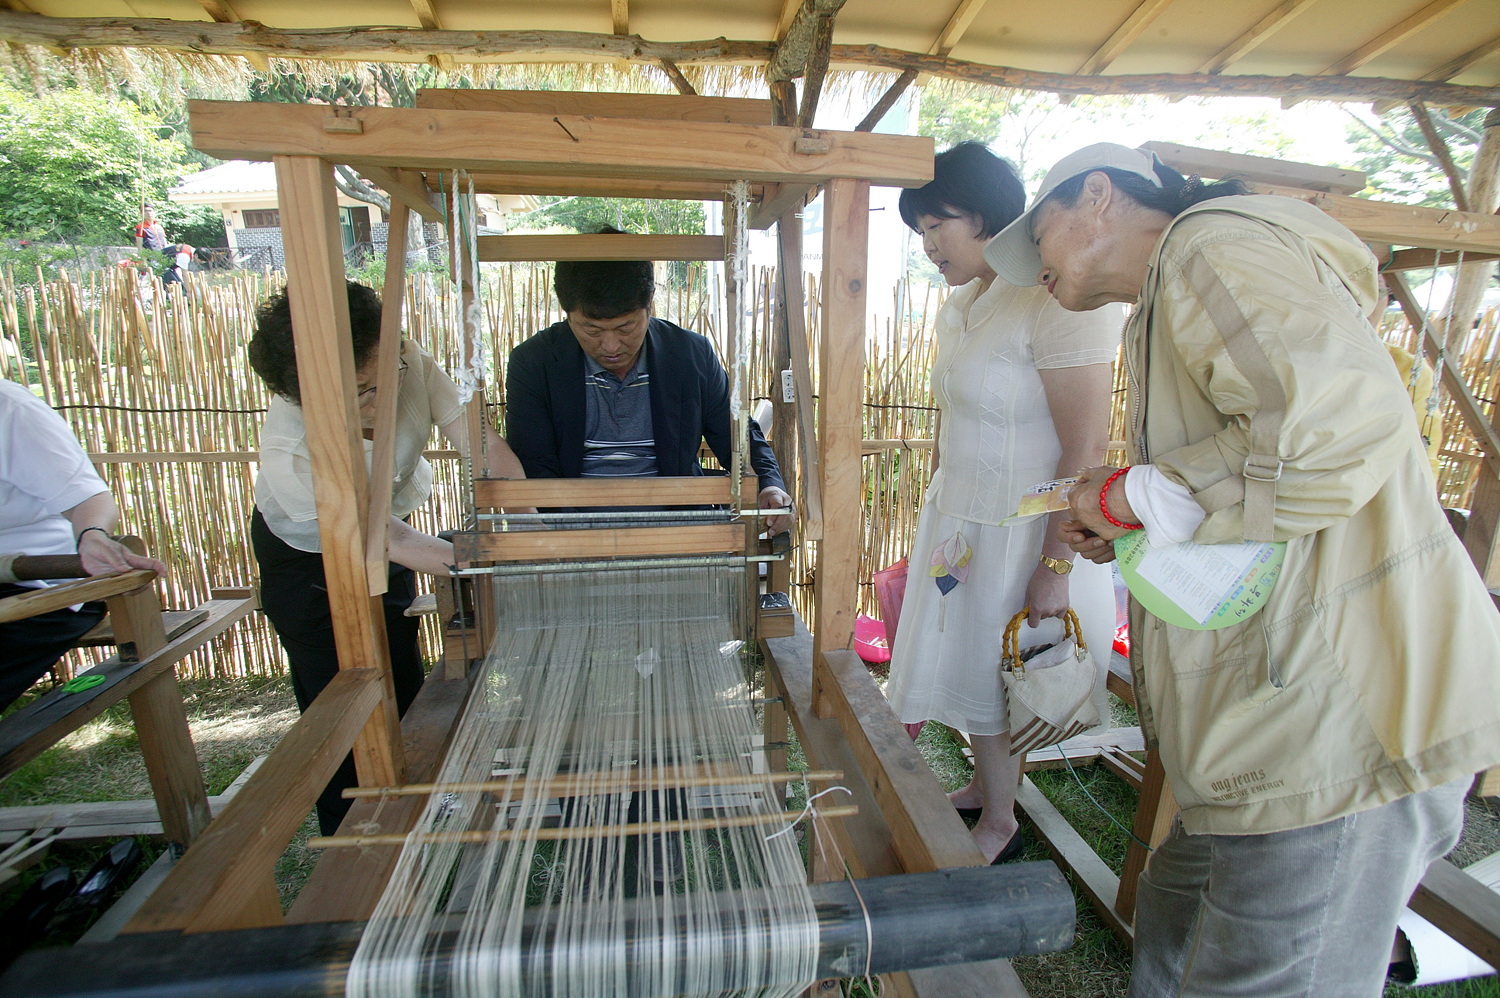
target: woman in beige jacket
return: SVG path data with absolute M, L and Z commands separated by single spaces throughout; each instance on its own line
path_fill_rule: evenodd
M 1132 662 L 1143 729 L 1160 756 L 1183 813 L 1140 879 L 1131 995 L 1373 996 L 1380 993 L 1397 915 L 1431 861 L 1451 849 L 1462 826 L 1462 796 L 1474 773 L 1500 761 L 1500 616 L 1442 512 L 1408 397 L 1384 346 L 1365 317 L 1376 306 L 1376 260 L 1352 233 L 1305 203 L 1185 179 L 1145 151 L 1102 143 L 1072 154 L 1050 171 L 1032 208 L 986 247 L 992 268 L 1015 284 L 1042 284 L 1065 308 L 1084 311 L 1115 300 L 1136 304 L 1123 344 L 1130 378 L 1130 472 L 1094 468 L 1069 496 L 1076 519 L 1062 528 L 1070 547 L 1097 562 L 1114 557 L 1109 541 L 1140 524 L 1153 543 L 1287 541 L 1282 572 L 1259 615 L 1218 630 L 1179 629 L 1131 605 Z

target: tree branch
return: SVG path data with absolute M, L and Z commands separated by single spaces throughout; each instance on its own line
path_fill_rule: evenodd
M 1455 205 L 1460 211 L 1469 211 L 1469 201 L 1463 178 L 1459 172 L 1446 142 L 1436 128 L 1425 106 L 1419 102 L 1413 102 L 1408 106 L 1422 134 L 1448 181 Z
M 1350 118 L 1368 131 L 1378 140 L 1400 154 L 1415 159 L 1428 163 L 1433 166 L 1440 166 L 1435 156 L 1405 144 L 1392 135 L 1388 135 L 1347 109 L 1344 110 Z
M 363 202 L 376 205 L 386 212 L 390 212 L 390 200 L 356 174 L 346 165 L 334 164 L 334 179 L 336 187 L 347 196 Z

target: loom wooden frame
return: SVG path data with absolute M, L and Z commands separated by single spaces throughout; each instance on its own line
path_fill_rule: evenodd
M 384 566 L 383 524 L 374 516 L 360 449 L 332 185 L 332 163 L 375 162 L 400 183 L 392 207 L 421 211 L 413 175 L 463 165 L 491 177 L 575 174 L 581 143 L 593 159 L 580 185 L 624 178 L 672 183 L 684 173 L 625 142 L 604 156 L 597 146 L 642 133 L 643 120 L 587 117 L 562 130 L 547 113 L 315 108 L 194 102 L 190 110 L 196 146 L 223 154 L 274 159 L 277 166 L 289 271 L 305 276 L 291 284 L 304 408 L 311 412 L 309 439 L 324 556 L 343 670 L 126 927 L 126 931 L 203 931 L 274 924 L 281 920 L 270 881 L 270 867 L 344 753 L 354 747 L 362 786 L 430 781 L 469 684 L 440 681 L 441 665 L 399 726 L 390 695 L 388 655 L 371 584 Z M 843 516 L 822 522 L 818 578 L 817 679 L 804 682 L 776 668 L 769 684 L 795 701 L 768 705 L 767 740 L 784 742 L 789 718 L 823 734 L 804 743 L 816 768 L 845 770 L 859 816 L 820 824 L 821 834 L 843 849 L 857 875 L 983 864 L 957 814 L 936 806 L 944 796 L 871 679 L 846 650 L 853 633 L 860 532 L 858 518 Z M 858 509 L 869 185 L 873 182 L 919 184 L 930 178 L 932 143 L 927 139 L 654 118 L 649 123 L 652 144 L 705 151 L 695 173 L 720 185 L 740 178 L 795 191 L 777 203 L 794 211 L 816 186 L 826 189 L 823 372 L 815 447 L 823 502 Z M 286 919 L 300 923 L 367 916 L 397 856 L 396 847 L 335 851 L 319 863 Z M 973 978 L 941 971 L 891 975 L 896 993 L 904 995 L 1025 994 L 1003 962 L 979 991 Z M 378 809 L 382 827 L 404 831 L 417 816 L 422 796 L 356 800 L 344 827 L 365 827 Z M 889 827 L 898 830 L 894 846 L 878 861 L 851 848 L 879 841 Z M 478 505 L 491 505 L 527 486 L 481 483 Z M 447 137 L 448 156 L 409 139 L 435 127 Z M 393 215 L 392 244 L 399 253 L 403 230 Z M 667 488 L 701 493 L 701 481 Z M 769 754 L 784 767 L 784 749 L 773 744 Z M 490 142 L 500 120 L 509 140 Z M 840 765 L 821 765 L 822 755 L 839 755 Z M 476 478 L 486 470 L 475 455 Z M 594 95 L 569 96 L 586 104 Z

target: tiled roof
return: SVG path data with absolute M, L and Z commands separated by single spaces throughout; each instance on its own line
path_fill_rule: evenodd
M 276 191 L 275 167 L 272 162 L 228 161 L 218 166 L 202 170 L 185 178 L 182 183 L 171 190 L 171 196 L 186 195 L 272 193 Z

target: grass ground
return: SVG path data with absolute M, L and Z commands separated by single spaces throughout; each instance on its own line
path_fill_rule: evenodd
M 148 798 L 150 789 L 127 708 L 119 704 L 0 784 L 0 806 Z M 183 690 L 190 723 L 210 794 L 219 793 L 256 757 L 269 749 L 298 716 L 288 680 L 260 678 L 183 683 Z M 1129 972 L 1129 954 L 1080 899 L 1076 943 L 1066 952 L 1015 960 L 1014 966 L 1033 998 L 1114 998 L 1125 995 Z M 1035 773 L 1032 779 L 1116 873 L 1122 866 L 1127 835 L 1107 819 L 1088 796 L 1128 826 L 1137 799 L 1134 789 L 1100 767 L 1080 767 L 1076 778 L 1065 770 Z M 960 745 L 945 729 L 929 724 L 916 743 L 943 786 L 952 791 L 967 782 L 971 772 Z M 1493 801 L 1470 801 L 1465 837 L 1451 858 L 1461 866 L 1500 849 L 1500 812 Z M 317 857 L 303 844 L 317 826 L 311 814 L 278 865 L 277 882 L 284 906 L 293 899 Z M 63 862 L 81 875 L 110 843 L 63 845 L 0 894 L 0 911 L 11 903 L 26 884 L 54 863 Z M 1420 989 L 1389 987 L 1386 998 L 1500 998 L 1500 982 L 1493 978 Z M 62 946 L 77 940 L 99 914 L 86 912 L 56 924 L 44 944 Z M 1024 859 L 1047 860 L 1045 847 L 1030 841 Z M 160 844 L 141 839 L 149 863 L 160 852 Z M 1135 723 L 1123 706 L 1117 710 L 1116 723 Z M 854 996 L 867 994 L 862 983 L 848 989 Z M 792 765 L 800 765 L 800 752 L 792 746 Z

